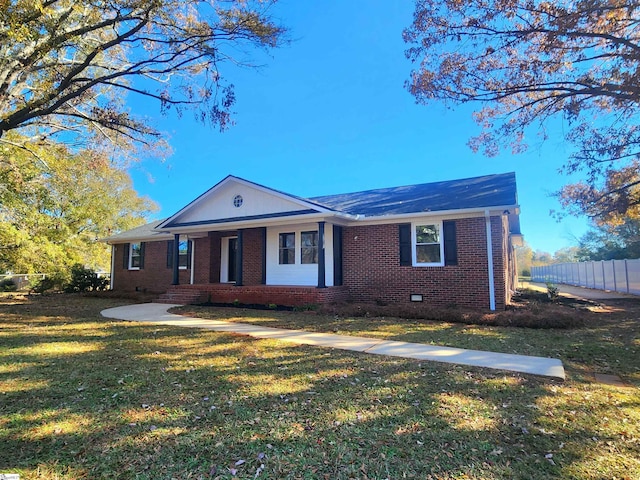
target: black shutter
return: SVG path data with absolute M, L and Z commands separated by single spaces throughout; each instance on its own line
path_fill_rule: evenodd
M 168 240 L 167 243 L 167 259 L 166 264 L 168 269 L 171 269 L 173 266 L 173 249 L 174 241 L 172 240 Z
M 457 253 L 456 232 L 456 226 L 455 221 L 443 221 L 444 248 L 445 265 L 458 265 Z
M 131 244 L 127 243 L 123 245 L 123 269 L 128 269 L 129 267 L 129 257 L 130 245 Z
M 144 264 L 145 248 L 145 242 L 141 242 L 140 245 L 140 264 L 139 268 L 142 269 L 144 268 Z
M 399 246 L 400 266 L 412 266 L 411 224 L 399 224 Z
M 343 239 L 343 230 L 341 226 L 335 225 L 333 227 L 333 258 L 334 280 L 334 286 L 339 286 L 343 284 L 343 255 L 342 251 Z
M 191 266 L 192 240 L 188 240 L 187 243 L 187 267 L 188 269 L 192 267 Z

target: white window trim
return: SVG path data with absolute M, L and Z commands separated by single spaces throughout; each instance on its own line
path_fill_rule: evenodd
M 302 263 L 302 233 L 316 233 L 318 236 L 318 243 L 317 247 L 319 256 L 320 246 L 319 229 L 295 227 L 297 228 L 278 231 L 278 241 L 281 234 L 295 234 L 294 250 L 295 262 L 293 263 L 284 264 L 278 263 L 281 266 L 318 266 L 318 262 L 312 263 Z M 279 263 L 279 244 L 278 242 L 278 261 Z
M 315 247 L 316 251 L 316 259 L 320 258 L 319 257 L 320 250 L 320 246 L 319 229 L 313 230 L 301 230 L 300 233 L 299 249 L 300 265 L 318 265 L 319 263 L 318 261 L 314 262 L 303 263 L 302 253 L 302 249 L 304 248 L 302 241 L 302 235 L 305 233 L 315 233 L 317 237 L 317 243 Z M 314 247 L 309 247 L 312 248 Z
M 426 220 L 422 221 L 412 222 L 411 240 L 412 242 L 412 265 L 420 267 L 436 267 L 445 266 L 444 249 L 444 241 L 443 220 L 436 221 L 434 220 Z M 417 242 L 416 227 L 422 225 L 436 225 L 439 227 L 440 237 L 440 256 L 441 260 L 440 262 L 422 263 L 418 263 L 417 258 Z
M 229 281 L 228 277 L 229 259 L 229 240 L 238 238 L 236 235 L 231 237 L 222 237 L 221 244 L 221 251 L 220 274 L 220 283 L 234 283 L 233 281 Z
M 301 264 L 301 230 L 290 229 L 292 230 L 284 230 L 278 233 L 278 265 L 285 266 L 293 266 Z M 294 263 L 280 263 L 279 259 L 280 257 L 280 242 L 279 244 L 280 236 L 284 234 L 294 234 Z
M 141 243 L 143 242 L 133 242 L 129 244 L 129 247 L 128 270 L 140 270 L 140 266 L 136 267 L 132 266 L 133 250 L 134 250 L 133 245 L 137 244 L 140 245 L 139 250 L 140 252 L 141 250 Z
M 187 251 L 184 255 L 186 256 L 188 260 L 187 261 L 189 262 L 188 256 L 189 252 L 189 244 L 190 240 L 186 239 L 188 240 L 180 240 L 180 242 L 178 243 L 187 242 Z M 186 270 L 189 268 L 185 265 L 186 266 L 179 265 L 179 270 Z M 178 263 L 180 263 L 180 258 L 181 254 L 179 252 L 178 257 Z

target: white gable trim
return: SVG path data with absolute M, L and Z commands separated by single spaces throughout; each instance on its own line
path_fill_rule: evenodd
M 156 228 L 157 231 L 165 231 L 171 228 L 172 223 L 182 216 L 193 210 L 214 196 L 221 190 L 232 184 L 236 184 L 291 203 L 300 207 L 301 210 L 313 210 L 319 214 L 344 215 L 315 203 L 290 195 L 284 193 L 240 178 L 229 175 L 224 179 L 213 187 L 198 197 L 183 208 L 160 224 Z M 223 224 L 219 220 L 211 223 L 217 225 Z M 242 218 L 234 218 L 235 222 L 242 222 Z M 204 220 L 201 225 L 207 225 Z M 179 225 L 175 227 L 181 228 Z M 187 228 L 187 225 L 182 226 Z

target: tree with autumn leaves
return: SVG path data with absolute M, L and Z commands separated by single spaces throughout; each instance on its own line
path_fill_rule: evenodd
M 41 141 L 56 135 L 66 141 L 73 139 L 85 145 L 109 143 L 122 148 L 132 143 L 143 144 L 147 148 L 162 138 L 161 134 L 145 119 L 130 113 L 124 100 L 127 95 L 135 95 L 157 103 L 159 113 L 172 109 L 182 114 L 191 109 L 199 120 L 224 129 L 230 124 L 235 97 L 233 86 L 223 75 L 224 66 L 250 64 L 241 52 L 251 48 L 271 49 L 282 43 L 286 31 L 267 16 L 272 1 L 233 0 L 224 2 L 212 0 L 111 0 L 107 2 L 91 0 L 0 0 L 0 141 L 10 130 L 29 128 L 29 135 Z
M 63 145 L 31 145 L 32 153 L 10 144 L 0 144 L 0 241 L 0 272 L 11 271 L 15 273 L 60 273 L 68 271 L 74 264 L 81 264 L 96 270 L 108 269 L 110 252 L 106 244 L 97 241 L 113 232 L 130 229 L 145 222 L 145 217 L 158 208 L 152 201 L 137 194 L 127 173 L 114 165 L 106 156 L 93 151 L 72 152 Z M 25 141 L 13 132 L 6 134 L 12 143 L 18 144 Z
M 416 65 L 406 86 L 420 104 L 438 100 L 453 105 L 468 103 L 478 104 L 475 117 L 483 131 L 469 142 L 471 147 L 491 156 L 506 147 L 520 153 L 527 145 L 527 133 L 534 129 L 545 139 L 551 121 L 560 120 L 566 127 L 566 139 L 576 147 L 561 170 L 565 173 L 582 173 L 585 180 L 565 187 L 556 195 L 569 213 L 584 214 L 600 223 L 621 224 L 628 218 L 640 218 L 640 4 L 621 0 L 579 0 L 572 2 L 558 2 L 531 0 L 417 0 L 412 26 L 405 30 L 404 39 L 410 46 L 406 54 Z
M 128 111 L 126 95 L 135 96 L 157 104 L 159 114 L 171 110 L 182 116 L 191 111 L 199 121 L 224 130 L 231 124 L 235 95 L 232 84 L 222 72 L 230 66 L 251 66 L 249 50 L 277 48 L 285 39 L 285 30 L 269 17 L 270 0 L 247 0 L 111 0 L 107 2 L 90 0 L 0 0 L 0 271 L 49 273 L 80 263 L 95 268 L 108 268 L 108 252 L 104 245 L 96 244 L 96 239 L 142 224 L 154 205 L 135 193 L 126 169 L 132 159 L 164 151 L 164 136 L 146 119 Z

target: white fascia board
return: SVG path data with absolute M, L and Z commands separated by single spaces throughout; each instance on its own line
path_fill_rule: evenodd
M 372 225 L 394 223 L 401 221 L 407 221 L 413 219 L 431 218 L 436 219 L 449 219 L 479 217 L 484 217 L 487 211 L 493 216 L 502 216 L 507 209 L 511 213 L 520 214 L 520 209 L 518 205 L 508 205 L 506 206 L 498 206 L 492 207 L 488 210 L 484 208 L 456 209 L 428 212 L 416 212 L 404 214 L 379 216 L 375 217 L 360 217 L 348 222 L 347 226 L 368 225 Z

